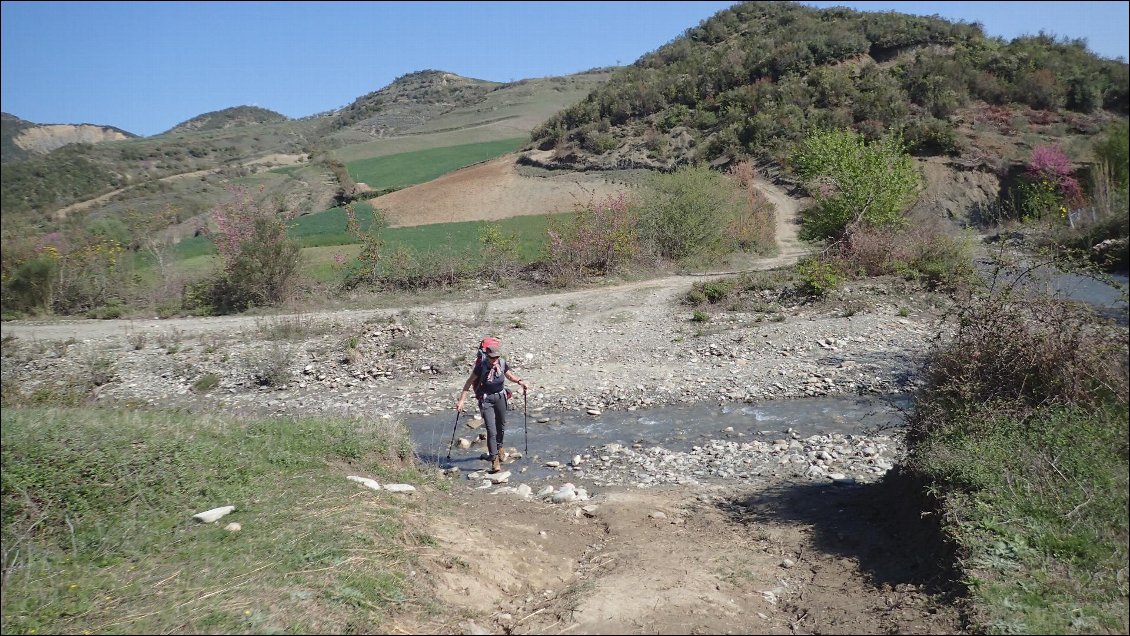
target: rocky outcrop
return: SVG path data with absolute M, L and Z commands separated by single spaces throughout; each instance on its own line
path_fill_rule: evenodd
M 83 124 L 76 125 L 64 124 L 52 124 L 48 125 L 38 125 L 26 128 L 13 138 L 13 143 L 19 148 L 38 154 L 46 154 L 71 143 L 96 143 L 129 139 L 135 136 L 112 127 Z

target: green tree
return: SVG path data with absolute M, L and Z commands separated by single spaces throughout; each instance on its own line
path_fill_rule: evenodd
M 792 157 L 792 166 L 817 204 L 804 213 L 802 236 L 807 239 L 838 238 L 852 224 L 867 224 L 872 226 L 897 228 L 904 224 L 904 212 L 914 203 L 921 185 L 921 180 L 911 158 L 905 151 L 901 137 L 887 135 L 869 144 L 860 134 L 845 129 L 814 132 L 797 148 Z
M 1109 129 L 1104 137 L 1095 144 L 1094 151 L 1099 160 L 1109 166 L 1112 181 L 1114 185 L 1120 188 L 1126 188 L 1130 180 L 1130 126 L 1125 122 L 1120 122 L 1115 124 Z

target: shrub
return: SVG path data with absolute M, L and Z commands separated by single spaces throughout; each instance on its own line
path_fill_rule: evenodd
M 960 154 L 962 148 L 953 125 L 947 120 L 931 118 L 927 120 L 916 120 L 908 124 L 904 130 L 903 135 L 908 151 L 916 155 L 955 155 Z
M 126 338 L 131 349 L 138 350 L 144 349 L 147 343 L 148 335 L 144 332 L 133 332 L 128 334 Z
M 835 266 L 831 263 L 815 259 L 805 259 L 796 266 L 799 277 L 797 284 L 798 291 L 803 295 L 820 299 L 824 298 L 831 292 L 838 288 L 841 283 L 841 275 Z
M 736 214 L 731 220 L 727 228 L 730 238 L 740 250 L 762 254 L 770 253 L 776 251 L 776 208 L 756 185 L 757 175 L 751 163 L 743 160 L 729 170 L 728 174 L 737 184 L 744 194 L 742 204 L 737 205 Z
M 1074 167 L 1071 161 L 1063 151 L 1054 146 L 1038 146 L 1033 149 L 1029 162 L 1026 167 L 1026 175 L 1030 182 L 1036 184 L 1047 184 L 1053 187 L 1062 202 L 1073 207 L 1082 204 L 1082 190 L 1078 181 L 1074 176 Z
M 707 301 L 712 304 L 717 304 L 726 298 L 734 288 L 732 281 L 713 281 L 702 284 L 703 293 Z
M 953 287 L 965 283 L 972 275 L 972 239 L 966 236 L 951 236 L 939 220 L 916 223 L 909 227 L 901 229 L 855 226 L 849 227 L 841 239 L 829 247 L 824 258 L 835 262 L 840 271 L 857 275 L 872 276 L 894 274 L 922 282 L 932 288 L 943 286 Z
M 638 211 L 626 192 L 576 207 L 572 217 L 566 222 L 551 221 L 549 229 L 546 262 L 553 285 L 568 286 L 592 274 L 608 274 L 638 256 L 640 249 L 637 231 Z
M 301 316 L 284 316 L 274 319 L 268 319 L 264 320 L 256 319 L 256 330 L 260 337 L 266 340 L 278 340 L 297 341 L 305 339 L 309 332 L 310 325 Z
M 919 437 L 948 423 L 930 416 L 942 412 L 959 412 L 970 404 L 984 409 L 998 408 L 1017 416 L 1051 403 L 1093 407 L 1108 401 L 1127 403 L 1126 348 L 1125 335 L 1097 320 L 1090 309 L 1076 304 L 1021 291 L 1021 276 L 1000 281 L 986 292 L 973 290 L 959 300 L 955 307 L 957 329 L 953 337 L 933 347 L 924 373 L 926 386 L 919 403 L 930 406 L 916 421 Z M 999 271 L 997 279 L 1007 278 Z
M 700 284 L 694 284 L 683 299 L 683 303 L 690 305 L 700 305 L 707 302 L 707 298 L 705 294 L 702 290 Z
M 642 243 L 657 256 L 677 261 L 714 258 L 736 247 L 736 240 L 729 230 L 736 221 L 748 217 L 748 200 L 737 179 L 731 179 L 704 166 L 683 167 L 673 173 L 649 175 L 649 188 L 640 205 L 639 232 Z
M 82 383 L 90 389 L 102 386 L 112 381 L 115 377 L 115 361 L 112 356 L 92 350 L 87 350 L 81 358 L 81 367 L 83 372 Z
M 292 378 L 292 367 L 295 356 L 294 352 L 290 347 L 273 343 L 271 347 L 261 352 L 252 361 L 254 378 L 263 386 L 283 386 Z
M 1130 184 L 1130 125 L 1126 122 L 1119 122 L 1112 125 L 1094 147 L 1094 153 L 1099 160 L 1109 166 L 1109 170 L 1111 183 L 1114 187 L 1124 189 Z
M 223 263 L 223 271 L 212 281 L 210 299 L 212 306 L 220 313 L 238 312 L 254 306 L 273 306 L 290 299 L 297 290 L 300 267 L 301 246 L 287 235 L 288 221 L 298 215 L 297 209 L 288 209 L 281 203 L 271 206 L 254 201 L 244 189 L 236 188 L 233 192 L 233 200 L 214 209 L 211 214 L 217 229 L 209 234 L 216 245 Z
M 124 309 L 119 300 L 115 299 L 110 299 L 105 305 L 88 310 L 86 314 L 88 318 L 97 319 L 114 319 L 119 318 L 124 314 Z
M 373 284 L 379 279 L 379 268 L 383 251 L 383 243 L 382 234 L 388 225 L 387 219 L 382 211 L 373 208 L 371 223 L 367 228 L 363 228 L 352 205 L 346 205 L 345 209 L 347 230 L 361 246 L 358 255 L 348 267 L 343 280 L 343 287 L 349 289 L 361 284 Z
M 424 253 L 418 252 L 404 245 L 397 245 L 392 251 L 383 255 L 376 273 L 376 283 L 385 289 L 408 291 L 453 285 L 477 273 L 473 260 L 473 255 L 454 253 L 448 250 L 436 250 Z M 497 272 L 492 271 L 491 276 L 498 277 Z
M 519 250 L 519 237 L 515 232 L 507 233 L 502 230 L 501 226 L 495 223 L 483 225 L 479 232 L 479 244 L 486 261 L 483 272 L 495 280 L 515 275 L 520 269 Z
M 849 225 L 863 223 L 883 227 L 898 227 L 904 224 L 903 212 L 916 200 L 921 182 L 912 160 L 905 152 L 900 137 L 886 136 L 870 144 L 854 131 L 819 131 L 809 136 L 792 155 L 793 166 L 817 205 L 804 213 L 802 237 L 812 239 L 838 238 Z
M 196 380 L 192 386 L 192 391 L 196 393 L 205 393 L 215 388 L 219 383 L 220 377 L 214 373 L 206 373 Z

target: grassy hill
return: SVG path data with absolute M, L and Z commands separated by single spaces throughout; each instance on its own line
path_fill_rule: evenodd
M 172 206 L 183 233 L 200 224 L 195 218 L 226 198 L 228 185 L 240 184 L 264 185 L 264 197 L 285 197 L 311 212 L 330 207 L 344 171 L 334 167 L 381 156 L 453 146 L 526 138 L 531 129 L 558 110 L 584 97 L 590 90 L 607 79 L 607 73 L 587 73 L 561 78 L 541 78 L 504 84 L 474 80 L 436 70 L 410 74 L 336 112 L 294 120 L 262 108 L 239 107 L 203 114 L 154 137 L 72 146 L 37 158 L 8 143 L 19 131 L 35 124 L 6 115 L 3 178 L 0 194 L 5 228 L 23 234 L 26 227 L 49 233 L 77 213 L 88 219 L 111 218 L 130 210 L 152 213 Z M 284 172 L 271 170 L 286 165 Z
M 201 131 L 220 130 L 236 127 L 284 122 L 290 120 L 285 116 L 267 109 L 251 106 L 238 106 L 200 115 L 179 124 L 163 134 L 172 134 Z

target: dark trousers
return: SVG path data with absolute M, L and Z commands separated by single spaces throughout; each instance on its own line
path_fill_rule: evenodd
M 487 434 L 488 453 L 492 459 L 498 456 L 498 451 L 502 446 L 505 433 L 507 404 L 504 391 L 499 393 L 486 395 L 479 403 L 479 408 L 484 420 Z

